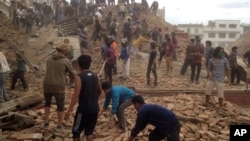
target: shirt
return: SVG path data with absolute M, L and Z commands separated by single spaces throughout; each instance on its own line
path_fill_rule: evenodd
M 145 43 L 149 42 L 149 40 L 142 36 L 138 36 L 140 37 L 138 38 L 137 39 L 133 41 L 132 45 L 136 47 L 140 47 L 143 43 Z
M 129 53 L 130 53 L 130 49 L 129 46 L 125 46 L 127 47 L 122 47 L 120 57 L 122 60 L 127 61 L 130 56 Z
M 81 88 L 79 97 L 78 102 L 79 104 L 77 110 L 78 108 L 78 112 L 85 114 L 91 114 L 96 113 L 99 111 L 98 98 L 100 91 L 98 84 L 98 79 L 97 75 L 90 71 L 84 71 L 79 74 L 79 76 L 81 79 Z
M 165 52 L 166 57 L 171 57 L 173 54 L 174 46 L 170 41 L 168 44 L 167 42 L 166 49 L 166 54 Z
M 250 64 L 250 51 L 248 51 L 242 56 L 247 59 L 247 62 L 249 66 Z
M 151 51 L 149 58 L 149 60 L 148 65 L 151 66 L 154 62 L 155 58 L 156 60 L 157 53 L 154 49 L 153 51 Z
M 191 50 L 192 62 L 195 63 L 201 63 L 202 61 L 202 56 L 204 53 L 204 49 L 202 45 L 200 44 L 195 44 L 195 45 Z
M 135 136 L 147 126 L 147 124 L 151 124 L 152 125 L 162 134 L 166 136 L 168 136 L 170 133 L 172 128 L 178 120 L 175 114 L 171 111 L 159 105 L 155 104 L 143 104 L 139 109 L 137 115 L 136 123 L 134 127 L 131 132 L 131 136 L 135 137 Z
M 121 86 L 112 86 L 109 94 L 106 96 L 103 108 L 106 109 L 107 109 L 107 108 L 110 103 L 110 102 L 112 98 L 112 105 L 111 114 L 115 114 L 120 103 L 121 103 L 128 99 L 133 97 L 135 95 L 134 91 L 133 91 L 127 87 Z
M 107 63 L 112 64 L 114 64 L 114 51 L 112 47 L 108 47 L 107 50 L 107 60 L 108 58 Z
M 111 45 L 112 49 L 113 47 L 114 52 L 114 56 L 117 57 L 118 55 L 118 47 L 116 42 L 114 40 Z
M 230 69 L 229 62 L 227 58 L 223 57 L 225 58 L 219 59 L 212 58 L 209 60 L 208 67 L 208 71 L 209 69 L 212 73 L 211 80 L 214 81 L 222 82 L 223 84 L 225 76 L 225 71 L 231 70 Z
M 11 71 L 10 70 L 8 63 L 6 58 L 2 52 L 0 52 L 0 73 L 3 73 Z

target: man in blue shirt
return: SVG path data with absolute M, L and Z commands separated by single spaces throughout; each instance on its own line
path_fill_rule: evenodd
M 123 60 L 122 61 L 121 72 L 121 79 L 127 80 L 125 79 L 129 78 L 129 74 L 130 60 L 130 48 L 128 44 L 127 38 L 123 38 L 121 41 L 122 47 L 119 59 Z
M 115 113 L 117 115 L 118 121 L 118 125 L 119 129 L 123 132 L 125 132 L 125 123 L 124 110 L 132 104 L 131 100 L 135 94 L 135 92 L 127 87 L 123 86 L 110 86 L 112 85 L 108 82 L 103 82 L 102 84 L 102 88 L 106 95 L 106 96 L 103 108 L 99 115 L 101 115 L 108 107 L 110 103 L 110 102 L 112 98 L 111 120 L 114 120 Z
M 133 141 L 137 134 L 144 129 L 147 125 L 148 124 L 155 126 L 155 128 L 149 135 L 149 141 L 159 141 L 167 137 L 167 141 L 179 141 L 180 125 L 180 124 L 175 114 L 171 111 L 159 105 L 153 104 L 146 104 L 143 98 L 139 95 L 137 95 L 132 98 L 132 102 L 134 106 L 134 107 L 138 112 L 135 126 L 131 132 L 131 137 L 130 135 L 129 141 Z

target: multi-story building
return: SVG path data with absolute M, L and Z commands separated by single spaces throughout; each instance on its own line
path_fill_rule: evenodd
M 202 42 L 205 43 L 206 40 L 208 40 L 212 41 L 213 46 L 219 46 L 226 47 L 228 46 L 237 40 L 243 33 L 243 27 L 241 27 L 240 22 L 240 20 L 217 20 L 213 21 L 209 21 L 208 25 L 204 26 L 201 24 L 181 24 L 177 27 L 185 32 L 189 33 L 189 34 L 191 38 L 197 35 L 198 35 L 202 38 Z
M 210 21 L 209 24 L 205 27 L 204 28 L 204 41 L 209 40 L 210 40 L 213 42 L 213 46 L 219 46 L 226 47 L 233 43 L 234 42 L 239 38 L 240 38 L 241 34 L 243 34 L 243 27 L 241 27 L 240 22 L 240 20 L 217 20 L 213 21 Z
M 180 24 L 178 25 L 177 25 L 179 29 L 183 31 L 184 32 L 188 33 L 190 38 L 194 38 L 196 36 L 200 36 L 202 39 L 204 35 L 203 28 L 204 27 L 203 24 Z

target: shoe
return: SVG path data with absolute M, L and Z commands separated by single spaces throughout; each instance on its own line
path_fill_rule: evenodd
M 55 130 L 57 132 L 62 132 L 63 131 L 63 127 L 60 125 L 58 125 Z
M 199 81 L 197 79 L 196 84 L 199 84 Z
M 48 128 L 49 127 L 49 123 L 44 123 L 44 128 Z

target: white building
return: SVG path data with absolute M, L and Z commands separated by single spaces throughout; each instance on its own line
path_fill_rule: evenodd
M 226 47 L 233 43 L 234 42 L 239 38 L 240 38 L 241 34 L 243 34 L 243 27 L 240 26 L 240 20 L 216 20 L 214 21 L 210 21 L 209 24 L 205 27 L 204 28 L 204 41 L 209 40 L 211 40 L 213 44 L 213 46 L 219 46 Z
M 227 47 L 228 46 L 237 40 L 243 33 L 243 27 L 241 27 L 240 22 L 240 20 L 217 20 L 213 21 L 209 21 L 208 25 L 204 26 L 201 24 L 183 24 L 177 25 L 179 29 L 180 29 L 188 33 L 189 33 L 191 39 L 192 38 L 197 35 L 198 35 L 202 38 L 202 42 L 205 43 L 206 40 L 208 40 L 212 41 L 212 46 L 216 47 L 217 46 Z

